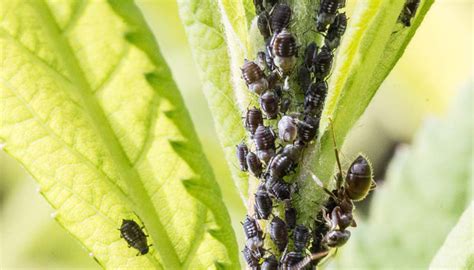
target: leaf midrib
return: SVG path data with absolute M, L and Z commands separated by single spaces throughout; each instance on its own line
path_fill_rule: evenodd
M 42 18 L 51 33 L 58 39 L 57 46 L 58 52 L 68 64 L 69 73 L 74 84 L 84 91 L 77 91 L 78 95 L 82 102 L 88 118 L 96 130 L 98 136 L 102 138 L 102 142 L 110 153 L 112 160 L 115 164 L 121 179 L 126 183 L 134 203 L 135 208 L 147 225 L 147 229 L 156 243 L 155 248 L 158 252 L 161 260 L 165 269 L 176 269 L 180 268 L 180 261 L 175 249 L 164 227 L 159 219 L 159 217 L 138 173 L 129 160 L 119 142 L 102 109 L 92 94 L 92 89 L 86 79 L 85 76 L 73 51 L 65 37 L 61 35 L 61 31 L 48 6 L 43 0 L 30 2 L 42 11 Z

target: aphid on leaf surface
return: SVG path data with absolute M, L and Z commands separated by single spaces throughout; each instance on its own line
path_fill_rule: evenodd
M 290 199 L 291 195 L 291 187 L 286 183 L 282 180 L 275 178 L 274 179 L 271 183 L 271 187 L 270 192 L 276 198 L 281 201 L 284 201 Z
M 246 158 L 249 151 L 247 145 L 243 142 L 236 146 L 236 153 L 239 164 L 241 171 L 247 171 L 248 167 L 247 166 Z
M 281 79 L 280 75 L 276 71 L 272 71 L 268 76 L 267 80 L 269 84 L 269 89 L 276 89 Z
M 304 113 L 311 115 L 318 118 L 321 116 L 322 111 L 327 94 L 328 88 L 326 81 L 320 81 L 315 83 L 311 83 L 307 90 L 305 94 L 304 103 Z
M 251 250 L 250 250 L 246 245 L 242 251 L 245 260 L 248 266 L 249 267 L 253 270 L 254 269 L 259 269 L 259 258 L 257 258 Z
M 333 50 L 335 49 L 339 46 L 341 38 L 345 32 L 345 31 L 347 27 L 347 18 L 345 13 L 341 13 L 336 16 L 335 20 L 330 26 L 326 35 L 325 40 L 325 44 L 329 49 Z
M 250 172 L 256 177 L 260 177 L 262 173 L 263 167 L 262 169 L 262 164 L 258 157 L 255 153 L 251 152 L 250 151 L 247 155 L 246 160 L 249 173 Z
M 309 69 L 311 69 L 313 64 L 313 59 L 317 56 L 318 52 L 318 47 L 315 42 L 311 42 L 311 43 L 307 45 L 305 49 L 304 60 L 303 62 L 305 66 Z
M 273 33 L 277 33 L 281 32 L 284 28 L 287 28 L 290 22 L 292 13 L 291 8 L 286 4 L 279 4 L 275 6 L 271 12 L 271 16 L 270 21 L 271 29 Z
M 266 55 L 264 51 L 259 51 L 257 54 L 257 63 L 261 70 L 264 71 L 267 69 L 268 69 L 266 61 Z M 267 81 L 270 86 L 270 84 L 269 79 L 267 76 Z
M 293 236 L 294 240 L 295 251 L 299 252 L 303 252 L 306 248 L 311 236 L 309 229 L 305 226 L 301 224 L 296 226 Z
M 283 29 L 280 33 L 274 35 L 271 42 L 271 47 L 274 58 L 273 60 L 275 65 L 283 76 L 289 75 L 292 71 L 296 63 L 297 48 L 296 40 L 293 34 L 290 33 L 287 29 Z
M 271 160 L 268 166 L 268 171 L 271 177 L 277 178 L 281 178 L 289 174 L 294 168 L 294 162 L 289 158 L 288 157 L 281 154 L 276 154 Z
M 316 118 L 309 115 L 306 115 L 303 121 L 299 121 L 298 124 L 298 140 L 302 143 L 306 143 L 304 144 L 311 142 L 315 137 L 319 128 L 319 118 Z
M 282 263 L 282 269 L 285 270 L 295 270 L 310 269 L 314 269 L 312 268 L 307 268 L 308 265 L 312 262 L 314 262 L 320 260 L 328 254 L 327 250 L 326 252 L 315 253 L 308 255 L 301 259 L 302 255 L 304 254 L 297 254 L 297 252 L 291 252 L 287 254 L 293 253 L 291 254 L 289 258 L 284 258 L 284 260 Z
M 331 70 L 333 60 L 334 56 L 331 50 L 331 49 L 326 46 L 323 46 L 318 54 L 314 60 L 313 65 L 315 77 L 320 80 L 324 80 L 329 74 Z
M 412 26 L 411 25 L 411 21 L 414 16 L 415 16 L 420 3 L 420 0 L 407 0 L 398 19 L 398 21 L 404 25 L 406 27 Z
M 262 11 L 258 16 L 257 22 L 257 26 L 259 30 L 260 33 L 265 41 L 269 39 L 271 37 L 271 33 L 269 21 L 269 16 L 267 12 L 266 11 Z
M 268 87 L 268 83 L 263 72 L 260 68 L 255 62 L 251 61 L 245 60 L 244 64 L 241 69 L 243 77 L 249 90 L 259 95 L 265 91 Z
M 277 270 L 278 268 L 278 262 L 275 256 L 276 255 L 272 255 L 266 258 L 265 259 L 261 266 L 261 270 Z
M 253 252 L 254 256 L 258 258 L 262 256 L 263 254 L 262 248 L 263 246 L 263 231 L 261 230 L 259 225 L 257 221 L 247 215 L 247 216 L 243 223 L 242 224 L 247 241 L 246 242 L 246 246 Z
M 287 226 L 285 222 L 277 216 L 275 216 L 272 220 L 270 224 L 270 230 L 269 230 L 271 238 L 276 245 L 279 251 L 282 252 L 286 247 L 288 243 L 288 235 Z
M 267 127 L 260 125 L 257 129 L 253 138 L 255 143 L 258 158 L 266 163 L 268 163 L 271 158 L 275 155 L 275 136 L 273 131 L 271 127 Z
M 297 133 L 297 128 L 296 121 L 290 116 L 285 115 L 279 120 L 278 125 L 278 135 L 281 140 L 285 142 L 292 142 L 296 139 Z
M 253 218 L 247 215 L 246 218 L 242 224 L 244 231 L 245 234 L 247 239 L 252 238 L 256 236 L 262 237 L 263 233 L 257 221 Z
M 139 254 L 143 255 L 147 254 L 149 250 L 149 246 L 147 243 L 147 236 L 142 230 L 142 229 L 135 221 L 123 219 L 122 224 L 119 230 L 121 234 L 120 237 L 125 239 L 129 246 L 135 248 L 140 252 L 136 255 L 138 256 Z
M 306 65 L 301 65 L 298 70 L 297 78 L 297 82 L 301 89 L 304 91 L 308 88 L 311 83 L 312 79 L 311 77 L 311 73 L 310 69 L 305 66 Z
M 290 269 L 296 265 L 304 259 L 304 254 L 300 252 L 292 251 L 283 255 L 282 259 L 281 260 L 281 269 L 287 270 Z
M 255 203 L 254 207 L 256 215 L 258 219 L 268 219 L 268 218 L 271 213 L 273 207 L 273 203 L 267 191 L 266 190 L 264 185 L 260 185 L 255 195 Z
M 339 8 L 345 6 L 345 0 L 321 0 L 320 4 L 319 9 L 317 12 L 316 23 L 316 27 L 317 31 L 322 33 L 326 31 L 327 27 L 327 25 L 332 24 L 335 19 L 336 16 Z
M 295 164 L 298 163 L 301 157 L 302 152 L 304 145 L 302 145 L 297 142 L 293 143 L 295 144 L 290 144 L 285 146 L 282 151 L 282 154 L 286 156 L 292 160 Z
M 245 121 L 245 125 L 246 129 L 250 132 L 252 138 L 255 133 L 258 127 L 258 126 L 263 125 L 263 118 L 262 113 L 260 109 L 253 107 L 255 108 L 248 109 L 246 114 Z
M 278 116 L 279 110 L 279 98 L 277 94 L 272 90 L 268 90 L 259 97 L 259 102 L 261 107 L 263 111 L 269 119 L 274 119 Z
M 290 201 L 286 201 L 285 206 L 285 220 L 289 229 L 294 229 L 296 225 L 297 213 L 296 209 L 293 207 L 292 206 Z

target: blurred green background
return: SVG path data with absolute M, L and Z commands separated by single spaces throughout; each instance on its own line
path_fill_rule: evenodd
M 386 167 L 396 147 L 401 143 L 410 143 L 413 136 L 424 119 L 444 115 L 450 103 L 462 87 L 468 85 L 469 79 L 473 77 L 473 51 L 474 3 L 470 0 L 437 0 L 433 6 L 403 56 L 377 94 L 361 120 L 357 123 L 350 134 L 342 152 L 348 161 L 357 152 L 365 152 L 374 164 L 376 179 L 383 179 Z M 20 165 L 0 150 L 0 235 L 1 239 L 0 264 L 1 269 L 24 268 L 48 269 L 57 268 L 100 268 L 75 240 L 49 216 L 53 211 L 36 191 L 36 185 Z M 163 54 L 171 68 L 193 119 L 206 153 L 212 164 L 230 214 L 240 245 L 243 238 L 239 223 L 245 214 L 244 206 L 237 194 L 225 163 L 222 158 L 223 154 L 217 142 L 211 116 L 200 88 L 200 84 L 183 28 L 180 22 L 175 1 L 169 0 L 137 0 L 138 4 L 142 10 L 157 39 Z

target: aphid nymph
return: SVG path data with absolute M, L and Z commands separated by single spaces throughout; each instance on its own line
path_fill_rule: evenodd
M 122 224 L 120 228 L 121 238 L 124 238 L 130 247 L 132 247 L 138 250 L 139 254 L 143 255 L 147 254 L 149 250 L 149 246 L 147 242 L 147 235 L 143 231 L 141 227 L 133 220 L 129 220 L 123 219 Z
M 246 83 L 249 90 L 259 95 L 265 91 L 268 87 L 268 83 L 265 77 L 264 73 L 256 63 L 252 61 L 245 60 L 244 64 L 241 69 L 242 73 L 242 75 Z

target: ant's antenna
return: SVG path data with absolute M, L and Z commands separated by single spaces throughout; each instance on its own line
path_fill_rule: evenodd
M 340 188 L 342 184 L 342 170 L 341 163 L 339 157 L 339 152 L 337 147 L 336 138 L 335 140 L 334 124 L 332 118 L 329 117 L 330 128 L 331 130 L 333 143 L 336 159 L 339 171 L 339 175 L 337 177 L 337 188 Z

